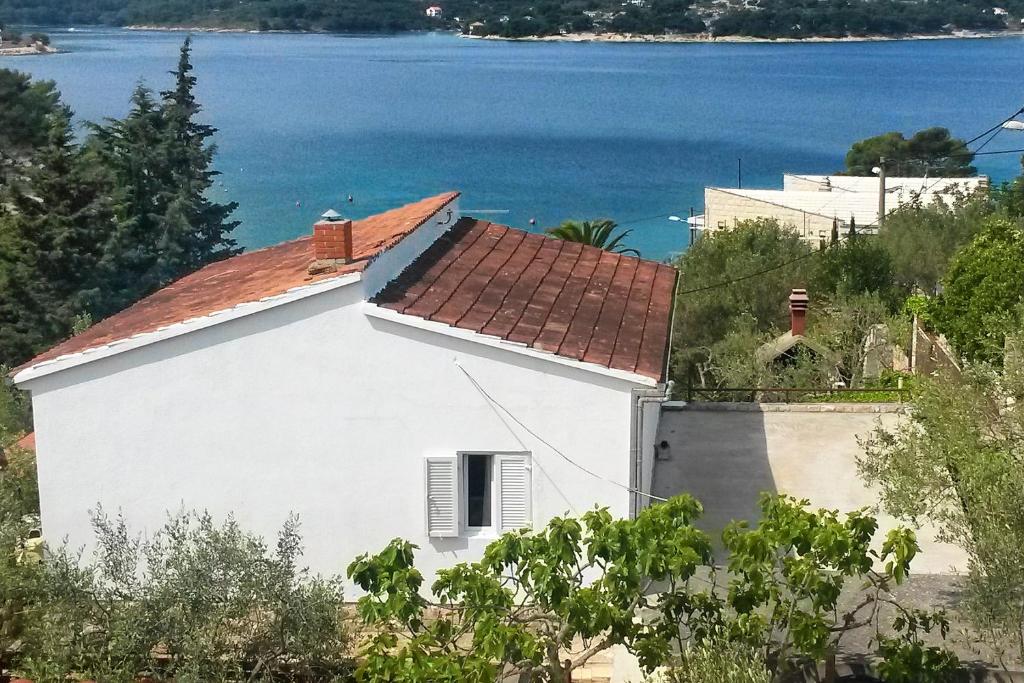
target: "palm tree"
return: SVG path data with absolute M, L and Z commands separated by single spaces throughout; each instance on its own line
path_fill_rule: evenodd
M 547 234 L 562 240 L 590 245 L 613 253 L 626 254 L 630 253 L 639 257 L 640 253 L 636 249 L 624 247 L 621 243 L 632 231 L 625 230 L 618 234 L 613 236 L 613 231 L 618 227 L 614 221 L 607 219 L 600 219 L 593 221 L 565 221 L 560 226 L 546 230 Z

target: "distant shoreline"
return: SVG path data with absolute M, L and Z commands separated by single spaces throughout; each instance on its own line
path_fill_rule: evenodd
M 858 42 L 881 42 L 962 39 L 987 39 L 1009 37 L 1024 37 L 1024 31 L 1001 30 L 997 31 L 957 31 L 950 33 L 932 34 L 879 35 L 835 37 L 813 36 L 802 38 L 781 37 L 777 38 L 766 38 L 736 35 L 720 36 L 711 36 L 707 34 L 637 34 L 581 32 L 548 36 L 506 37 L 489 35 L 481 36 L 451 31 L 457 37 L 470 39 L 515 42 L 630 43 L 831 43 Z M 123 27 L 127 30 L 140 31 L 215 33 L 282 34 L 308 34 L 347 35 L 339 32 L 313 31 L 261 30 L 249 28 L 231 27 L 167 26 L 155 25 L 132 25 Z M 422 31 L 406 31 L 398 33 L 418 33 Z M 398 35 L 388 33 L 379 35 Z
M 55 54 L 62 51 L 52 46 L 44 46 L 40 48 L 34 45 L 28 46 L 6 47 L 0 48 L 0 57 L 11 56 L 25 56 L 47 54 Z
M 547 36 L 535 36 L 516 38 L 460 34 L 460 37 L 481 40 L 492 40 L 516 42 L 576 42 L 580 43 L 593 42 L 616 43 L 830 43 L 853 42 L 880 42 L 955 39 L 985 39 L 1005 37 L 1024 36 L 1024 31 L 1012 31 L 1006 30 L 985 32 L 973 31 L 959 31 L 947 34 L 921 34 L 856 36 L 838 37 L 812 36 L 804 38 L 766 38 L 736 35 L 722 36 L 712 36 L 705 34 L 681 34 L 671 35 L 598 33 L 576 33 Z

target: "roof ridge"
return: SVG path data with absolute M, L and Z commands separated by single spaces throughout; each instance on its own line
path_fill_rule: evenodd
M 405 313 L 419 302 L 430 290 L 433 285 L 457 262 L 457 258 L 450 261 L 434 276 L 429 284 L 411 301 L 404 305 L 400 312 Z M 474 237 L 471 243 L 464 248 L 460 253 L 460 255 L 465 253 L 475 245 L 486 234 L 487 230 L 491 224 L 490 222 L 477 221 L 477 223 L 487 223 Z M 447 239 L 450 244 L 457 244 L 457 242 L 448 237 L 448 232 L 433 243 L 436 244 L 442 240 Z M 410 267 L 420 260 L 424 255 L 422 252 L 413 262 Z

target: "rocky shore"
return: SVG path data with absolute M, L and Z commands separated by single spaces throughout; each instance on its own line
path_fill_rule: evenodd
M 967 31 L 958 31 L 940 34 L 923 34 L 832 37 L 815 36 L 803 38 L 764 38 L 745 36 L 712 36 L 708 34 L 676 34 L 654 35 L 609 33 L 573 33 L 548 36 L 536 36 L 513 38 L 460 34 L 461 37 L 476 39 L 533 42 L 595 42 L 618 43 L 818 43 L 956 39 L 975 39 L 1024 36 L 1024 32 L 1007 30 L 989 32 Z
M 976 31 L 956 31 L 948 33 L 934 34 L 880 35 L 835 37 L 814 36 L 803 38 L 764 38 L 734 35 L 728 36 L 713 36 L 709 34 L 637 34 L 580 32 L 546 36 L 534 36 L 511 38 L 491 35 L 485 36 L 457 33 L 459 37 L 472 39 L 526 42 L 594 42 L 617 43 L 815 43 L 961 39 L 980 39 L 1010 37 L 1024 37 L 1024 31 L 1003 30 L 986 32 Z M 321 33 L 318 31 L 261 31 L 249 28 L 146 25 L 132 25 L 123 27 L 130 30 L 214 33 Z
M 0 57 L 11 56 L 21 56 L 58 53 L 60 50 L 48 45 L 37 44 L 35 45 L 23 45 L 11 47 L 0 47 Z

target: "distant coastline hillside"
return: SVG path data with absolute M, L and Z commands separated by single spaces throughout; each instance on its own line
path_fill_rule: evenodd
M 585 34 L 665 36 L 742 37 L 770 39 L 831 38 L 952 34 L 958 31 L 988 32 L 1019 31 L 1024 13 L 1024 0 L 537 0 L 373 0 L 181 0 L 171 3 L 161 0 L 0 0 L 0 22 L 28 25 L 132 25 L 259 30 L 350 32 L 396 32 L 420 30 L 452 30 L 479 36 L 521 38 Z

